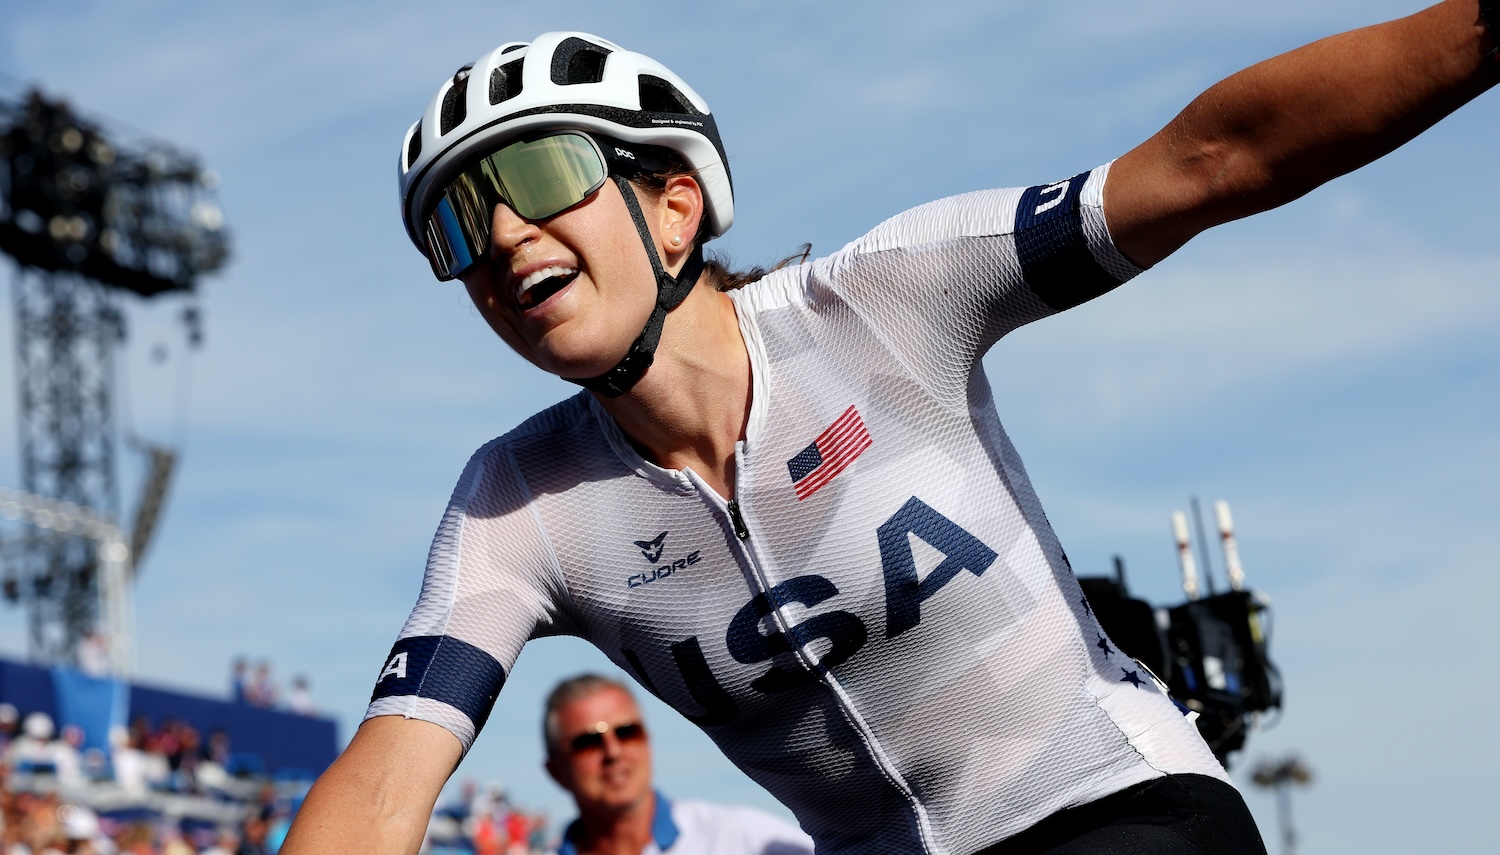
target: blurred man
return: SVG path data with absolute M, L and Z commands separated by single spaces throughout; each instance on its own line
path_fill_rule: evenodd
M 812 840 L 796 827 L 757 810 L 692 801 L 671 801 L 652 788 L 650 744 L 641 712 L 626 686 L 602 676 L 587 674 L 561 682 L 548 697 L 544 722 L 548 772 L 554 780 L 574 797 L 580 816 L 567 828 L 558 855 L 806 855 L 812 852 Z

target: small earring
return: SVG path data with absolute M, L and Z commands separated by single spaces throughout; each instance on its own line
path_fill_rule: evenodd
M 682 238 L 678 235 L 673 235 L 670 242 L 674 246 L 680 246 L 682 243 Z

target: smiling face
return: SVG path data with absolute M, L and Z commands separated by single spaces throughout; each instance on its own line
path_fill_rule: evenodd
M 519 354 L 548 373 L 573 378 L 598 376 L 616 365 L 639 335 L 656 302 L 656 285 L 651 265 L 634 223 L 614 181 L 608 181 L 585 201 L 548 219 L 532 221 L 521 218 L 504 203 L 493 211 L 491 244 L 487 256 L 460 276 L 481 316 Z M 661 231 L 665 198 L 638 191 L 637 196 L 655 235 Z
M 610 686 L 605 687 L 564 704 L 556 710 L 557 744 L 550 746 L 546 768 L 559 785 L 571 793 L 584 817 L 619 814 L 644 805 L 651 795 L 651 754 L 639 709 L 628 693 Z M 600 738 L 587 738 L 596 733 Z

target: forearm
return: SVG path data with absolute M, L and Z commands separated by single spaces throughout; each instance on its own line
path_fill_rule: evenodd
M 1405 18 L 1327 38 L 1246 69 L 1209 89 L 1145 144 L 1121 158 L 1120 182 L 1114 172 L 1105 196 L 1111 229 L 1125 254 L 1144 266 L 1154 263 L 1206 228 L 1281 205 L 1340 175 L 1364 165 L 1397 148 L 1499 81 L 1500 63 L 1486 56 L 1495 40 L 1479 18 L 1477 0 L 1449 0 Z
M 314 784 L 300 810 L 281 852 L 285 855 L 325 855 L 329 853 L 415 854 L 419 849 L 438 794 L 457 762 L 461 749 L 455 737 L 435 725 L 391 716 L 368 720 L 356 734 L 349 747 Z

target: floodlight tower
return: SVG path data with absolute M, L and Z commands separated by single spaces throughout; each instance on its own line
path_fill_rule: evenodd
M 210 177 L 191 156 L 155 141 L 124 147 L 108 139 L 100 124 L 77 115 L 67 104 L 32 90 L 19 101 L 0 100 L 0 249 L 15 260 L 14 292 L 22 491 L 78 507 L 107 522 L 119 517 L 113 418 L 114 355 L 126 337 L 121 295 L 191 297 L 198 276 L 224 265 L 229 243 Z M 32 527 L 9 550 L 0 573 L 0 594 L 28 607 L 31 656 L 44 663 L 70 662 L 81 639 L 108 624 L 99 599 L 100 565 L 98 544 L 80 532 Z M 155 468 L 162 456 L 153 452 L 153 472 L 137 516 L 135 551 L 142 550 L 160 503 L 164 475 Z M 190 343 L 200 340 L 197 309 L 190 303 L 182 312 Z

